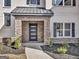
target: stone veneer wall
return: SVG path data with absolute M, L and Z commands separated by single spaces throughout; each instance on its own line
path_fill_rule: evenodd
M 40 22 L 38 21 L 43 21 L 44 23 L 44 43 L 47 44 L 48 42 L 48 38 L 50 35 L 50 16 L 15 16 L 15 35 L 22 36 L 22 22 L 25 21 L 33 21 L 33 22 L 35 21 Z
M 22 30 L 23 38 L 23 42 L 29 42 L 29 25 L 30 23 L 33 24 L 31 23 L 37 24 L 37 41 L 39 42 L 43 42 L 44 38 L 44 22 L 42 21 L 23 21 L 22 24 Z

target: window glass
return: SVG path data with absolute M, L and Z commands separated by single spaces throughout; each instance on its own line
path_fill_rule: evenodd
M 76 0 L 52 0 L 52 4 L 56 6 L 76 6 Z
M 35 0 L 31 0 L 31 4 L 36 4 L 37 1 Z
M 27 4 L 35 4 L 40 5 L 40 0 L 27 0 Z
M 53 4 L 57 6 L 58 5 L 63 5 L 63 0 L 54 0 L 53 2 L 55 3 Z
M 65 29 L 70 29 L 70 23 L 65 23 Z
M 59 36 L 63 36 L 63 23 L 54 23 L 54 37 Z
M 65 36 L 70 36 L 70 30 L 65 30 Z
M 37 4 L 40 5 L 40 0 L 37 0 Z
M 11 0 L 4 0 L 4 6 L 11 6 Z
M 64 0 L 65 5 L 71 5 L 71 0 Z
M 71 23 L 65 23 L 65 36 L 70 36 L 70 32 L 71 28 L 70 27 Z
M 56 25 L 57 29 L 63 29 L 63 23 L 57 23 L 57 27 Z
M 57 34 L 56 32 L 57 36 L 63 36 L 63 23 L 57 23 L 56 27 L 57 29 Z
M 27 4 L 29 4 L 30 0 L 27 0 Z

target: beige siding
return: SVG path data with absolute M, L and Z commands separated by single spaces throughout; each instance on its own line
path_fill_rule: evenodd
M 51 9 L 52 7 L 52 0 L 46 0 L 46 9 Z
M 53 37 L 53 23 L 57 22 L 64 23 L 71 23 L 71 22 L 75 23 L 75 36 L 76 34 L 75 38 L 79 38 L 79 0 L 76 0 L 76 6 L 53 6 L 52 9 L 53 13 L 54 11 L 54 16 L 52 17 L 50 26 L 51 30 L 51 37 Z M 71 37 L 63 37 L 66 38 L 73 38 Z M 58 37 L 57 36 L 57 38 L 58 38 Z

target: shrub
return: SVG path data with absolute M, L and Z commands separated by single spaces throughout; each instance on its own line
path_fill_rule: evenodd
M 66 54 L 68 50 L 69 45 L 67 44 L 69 43 L 65 42 L 62 44 L 62 47 L 57 48 L 57 52 L 60 53 Z
M 68 50 L 68 48 L 64 47 L 61 47 L 57 48 L 57 50 L 58 53 L 66 54 Z
M 14 49 L 15 48 L 20 48 L 21 46 L 21 42 L 20 37 L 17 37 L 15 41 Z
M 49 47 L 52 47 L 53 46 L 53 42 L 51 41 L 54 41 L 50 38 L 49 37 L 49 42 L 48 43 Z

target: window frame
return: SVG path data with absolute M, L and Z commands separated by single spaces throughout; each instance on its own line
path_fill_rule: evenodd
M 55 38 L 72 38 L 72 37 L 75 37 L 75 23 L 73 23 L 71 22 L 71 23 L 69 23 L 70 24 L 70 29 L 65 29 L 65 24 L 67 24 L 67 23 L 62 23 L 63 24 L 63 29 L 62 30 L 63 30 L 63 35 L 62 36 L 59 36 L 57 35 L 57 28 L 56 28 L 58 26 L 56 24 L 61 22 L 55 22 L 55 23 L 53 23 L 53 26 L 54 26 L 54 24 L 55 24 L 56 27 L 53 27 L 53 29 L 56 28 L 55 31 L 53 31 L 53 37 L 55 37 Z M 70 30 L 70 35 L 68 36 L 65 35 L 65 32 L 66 30 Z M 72 28 L 73 26 L 72 24 L 74 24 L 74 29 Z M 74 32 L 72 32 L 74 30 Z M 56 32 L 55 32 L 56 31 Z M 74 34 L 73 33 L 74 33 Z M 73 36 L 74 35 L 74 36 Z
M 4 13 L 4 22 L 5 26 L 11 26 L 11 14 L 9 13 Z M 9 24 L 8 22 L 9 20 Z M 7 18 L 8 17 L 10 18 Z
M 55 6 L 76 6 L 76 0 L 75 0 L 75 4 L 74 5 L 73 0 L 71 0 L 71 5 L 65 5 L 65 0 L 63 0 L 63 4 L 62 5 L 58 5 L 54 4 L 57 3 L 53 0 L 52 0 L 52 4 Z

